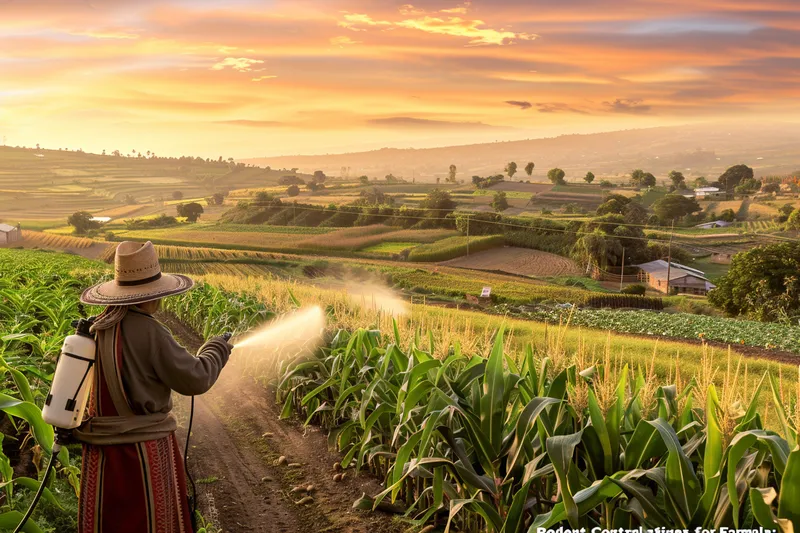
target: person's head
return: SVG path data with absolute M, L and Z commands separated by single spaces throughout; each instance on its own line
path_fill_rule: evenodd
M 114 280 L 98 284 L 85 290 L 81 296 L 81 301 L 86 304 L 107 306 L 93 327 L 96 331 L 112 327 L 123 318 L 131 306 L 137 306 L 145 312 L 152 313 L 158 310 L 162 298 L 183 293 L 191 289 L 195 283 L 186 276 L 178 274 L 162 274 L 156 250 L 151 242 L 142 243 L 125 241 L 118 245 L 115 256 L 115 273 Z
M 161 305 L 161 299 L 157 299 L 146 302 L 137 305 L 140 309 L 147 313 L 152 314 L 156 312 L 160 309 Z

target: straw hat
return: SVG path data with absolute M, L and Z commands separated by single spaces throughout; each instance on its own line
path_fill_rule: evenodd
M 194 282 L 186 276 L 174 274 L 162 274 L 157 254 L 151 242 L 142 243 L 126 241 L 118 245 L 115 256 L 115 280 L 98 284 L 85 290 L 80 298 L 83 303 L 97 305 L 130 305 L 142 303 L 185 292 L 193 288 Z

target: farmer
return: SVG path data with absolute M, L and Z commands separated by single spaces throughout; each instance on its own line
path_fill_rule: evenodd
M 121 242 L 116 251 L 114 280 L 96 285 L 84 291 L 81 298 L 82 303 L 107 306 L 91 327 L 97 338 L 97 365 L 89 408 L 90 419 L 74 433 L 83 444 L 83 455 L 79 517 L 79 533 L 191 533 L 192 529 L 186 486 L 186 475 L 175 433 L 177 426 L 172 410 L 172 390 L 184 395 L 197 395 L 209 391 L 227 362 L 232 346 L 222 337 L 212 338 L 200 350 L 196 357 L 179 345 L 168 330 L 153 317 L 162 298 L 186 292 L 193 287 L 193 281 L 186 276 L 162 274 L 156 251 L 151 243 Z

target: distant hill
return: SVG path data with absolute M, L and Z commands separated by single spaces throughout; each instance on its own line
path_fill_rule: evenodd
M 488 175 L 501 173 L 507 161 L 516 161 L 520 169 L 514 179 L 528 179 L 523 169 L 528 160 L 537 164 L 531 179 L 543 181 L 549 168 L 560 167 L 566 171 L 568 181 L 579 180 L 588 171 L 594 172 L 598 179 L 621 177 L 635 168 L 643 168 L 664 180 L 669 170 L 678 169 L 689 177 L 705 176 L 716 177 L 731 165 L 744 163 L 754 168 L 757 176 L 790 173 L 800 169 L 800 124 L 779 123 L 745 124 L 726 123 L 662 127 L 581 135 L 567 135 L 549 138 L 424 149 L 384 149 L 366 152 L 316 156 L 290 156 L 245 159 L 240 162 L 275 168 L 298 168 L 305 173 L 320 169 L 333 176 L 348 175 L 352 177 L 364 174 L 382 177 L 388 174 L 425 181 L 446 178 L 450 163 L 457 166 L 459 179 L 470 180 L 472 175 Z

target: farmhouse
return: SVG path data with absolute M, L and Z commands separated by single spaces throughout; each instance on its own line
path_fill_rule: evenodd
M 723 220 L 715 220 L 717 221 L 708 222 L 696 225 L 695 227 L 701 229 L 707 229 L 722 228 L 731 226 L 731 223 Z
M 694 190 L 695 197 L 699 200 L 710 199 L 716 199 L 725 198 L 727 193 L 723 191 L 716 187 L 704 187 L 702 188 L 698 188 Z
M 678 293 L 688 294 L 705 295 L 716 286 L 705 277 L 704 272 L 672 261 L 671 266 L 665 260 L 657 260 L 635 266 L 641 269 L 640 278 L 652 287 L 661 292 L 667 292 L 667 285 L 672 290 L 677 290 Z M 669 275 L 669 283 L 666 282 Z
M 0 245 L 8 244 L 21 241 L 22 239 L 22 234 L 20 226 L 18 224 L 16 227 L 5 224 L 0 224 Z

